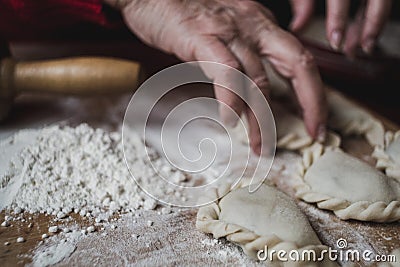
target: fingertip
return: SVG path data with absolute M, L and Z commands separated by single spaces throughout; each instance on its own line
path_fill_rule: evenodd
M 221 103 L 220 102 L 219 111 L 220 117 L 221 119 L 223 124 L 228 127 L 233 128 L 237 125 L 241 112 L 242 111 L 238 109 L 234 111 L 230 108 Z
M 290 31 L 297 32 L 303 29 L 309 21 L 312 15 L 314 8 L 314 1 L 310 0 L 295 0 L 297 1 L 292 0 L 292 8 L 293 18 L 291 23 L 289 27 Z
M 258 127 L 260 126 L 256 125 L 252 124 L 254 123 L 250 123 L 250 147 L 252 148 L 253 152 L 260 156 L 261 154 L 262 141 L 261 140 L 261 133 Z M 263 145 L 265 145 L 264 143 Z
M 368 38 L 364 41 L 363 41 L 361 45 L 362 49 L 364 52 L 364 53 L 368 54 L 372 54 L 373 51 L 375 47 L 375 42 L 374 38 L 368 37 L 370 38 Z
M 329 37 L 329 41 L 332 48 L 337 51 L 338 50 L 340 49 L 343 38 L 343 32 L 341 30 L 337 29 L 336 29 L 332 31 Z
M 327 106 L 325 100 L 321 99 L 318 103 L 319 104 L 313 108 L 315 109 L 309 110 L 305 110 L 304 117 L 303 115 L 305 125 L 310 137 L 319 142 L 324 142 L 326 138 L 327 133 L 326 122 L 327 124 L 328 111 L 326 107 Z
M 349 40 L 346 39 L 346 41 L 343 47 L 343 52 L 346 56 L 348 59 L 352 61 L 356 59 L 356 56 L 357 42 Z
M 290 23 L 288 27 L 290 31 L 295 32 L 296 32 L 300 31 L 301 27 L 301 25 L 298 18 L 296 17 L 294 17 Z

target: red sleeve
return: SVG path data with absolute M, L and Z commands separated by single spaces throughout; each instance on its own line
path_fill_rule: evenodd
M 87 22 L 104 26 L 112 26 L 113 22 L 109 20 L 104 10 L 103 4 L 101 0 L 0 0 L 0 36 L 5 39 L 22 38 L 33 35 L 33 36 L 39 32 L 50 32 L 60 28 L 74 25 L 83 22 Z

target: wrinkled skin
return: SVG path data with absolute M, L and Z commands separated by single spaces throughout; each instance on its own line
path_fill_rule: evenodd
M 141 1 L 133 0 L 121 9 L 127 25 L 136 35 L 149 45 L 175 55 L 184 61 L 210 61 L 222 63 L 244 72 L 253 80 L 266 96 L 268 96 L 268 79 L 262 64 L 262 58 L 268 59 L 279 73 L 290 80 L 303 111 L 304 120 L 311 137 L 323 139 L 325 134 L 325 125 L 327 114 L 325 97 L 320 76 L 312 55 L 307 51 L 293 35 L 277 26 L 273 16 L 269 10 L 256 2 L 247 0 L 151 0 Z M 254 115 L 241 99 L 233 93 L 219 86 L 214 85 L 216 98 L 228 105 L 239 114 L 246 114 L 250 128 L 250 143 L 253 150 L 259 154 L 261 141 L 258 125 Z M 215 83 L 228 84 L 232 78 L 229 73 L 215 69 L 202 69 Z M 228 110 L 221 105 L 220 114 L 225 122 L 230 125 L 234 125 L 235 121 Z
M 372 53 L 378 38 L 390 13 L 392 0 L 367 0 L 364 5 L 360 7 L 354 21 L 348 23 L 348 16 L 350 0 L 326 0 L 326 28 L 327 38 L 334 49 L 338 50 L 342 49 L 345 54 L 351 57 L 355 57 L 355 52 L 358 47 L 362 48 L 364 52 L 368 54 Z M 294 17 L 290 28 L 294 31 L 299 31 L 306 25 L 312 15 L 315 2 L 314 0 L 291 0 Z

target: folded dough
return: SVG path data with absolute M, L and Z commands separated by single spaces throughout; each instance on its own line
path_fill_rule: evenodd
M 384 171 L 387 176 L 394 178 L 400 181 L 400 131 L 395 133 L 391 132 L 387 132 L 385 135 L 385 143 L 383 147 L 376 146 L 372 156 L 377 159 L 376 167 Z
M 389 260 L 391 260 L 391 262 L 383 262 L 378 264 L 377 266 L 380 267 L 400 267 L 400 248 L 398 248 L 394 250 L 387 255 L 388 256 L 390 255 L 395 257 L 395 261 L 393 261 L 393 258 Z
M 345 153 L 338 148 L 329 148 L 316 144 L 303 152 L 303 159 L 297 175 L 299 182 L 295 187 L 296 197 L 310 203 L 317 203 L 317 206 L 322 209 L 332 210 L 338 217 L 344 220 L 353 219 L 364 221 L 387 222 L 396 221 L 400 219 L 400 185 L 398 181 L 387 176 L 366 163 L 356 158 Z
M 272 108 L 275 118 L 276 129 L 277 135 L 277 148 L 285 149 L 289 150 L 298 151 L 305 148 L 310 146 L 314 141 L 310 136 L 306 129 L 305 125 L 303 120 L 286 110 L 283 106 L 277 104 L 273 104 Z M 327 138 L 325 141 L 324 145 L 335 146 L 339 146 L 341 141 L 339 136 L 331 132 L 328 132 Z
M 250 193 L 247 187 L 235 189 L 227 194 L 229 187 L 220 188 L 212 192 L 208 199 L 219 199 L 207 206 L 201 207 L 197 215 L 196 227 L 200 230 L 206 233 L 211 233 L 215 238 L 226 237 L 227 240 L 237 244 L 242 247 L 243 251 L 253 259 L 257 259 L 257 251 L 264 250 L 266 245 L 269 251 L 274 250 L 284 250 L 288 253 L 293 250 L 302 251 L 306 249 L 315 250 L 316 253 L 328 247 L 321 244 L 316 234 L 310 225 L 306 217 L 298 208 L 292 199 L 287 196 L 273 187 L 263 184 L 254 193 Z M 279 265 L 283 265 L 298 266 L 302 264 L 309 266 L 319 266 L 314 262 L 289 262 L 284 263 L 279 261 Z M 337 266 L 336 263 L 324 261 L 322 266 Z M 276 264 L 278 259 L 274 258 Z
M 371 146 L 382 146 L 384 141 L 384 128 L 382 123 L 365 110 L 357 106 L 337 92 L 331 90 L 327 92 L 327 97 L 329 108 L 329 115 L 328 126 L 338 131 L 343 135 L 363 135 Z
M 277 148 L 295 151 L 299 151 L 312 145 L 314 141 L 307 131 L 303 120 L 286 109 L 286 107 L 279 103 L 272 103 L 271 106 L 275 121 L 277 142 L 276 144 Z M 327 137 L 323 145 L 336 147 L 340 146 L 341 140 L 338 135 L 330 131 L 328 131 Z M 232 131 L 239 140 L 244 144 L 248 144 L 249 142 L 248 137 L 239 123 Z M 247 127 L 247 120 L 245 116 L 242 116 L 241 119 Z M 249 129 L 247 129 L 247 133 L 249 133 Z

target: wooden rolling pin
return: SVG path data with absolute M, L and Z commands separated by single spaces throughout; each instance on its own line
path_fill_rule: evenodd
M 21 93 L 49 93 L 67 95 L 94 95 L 126 92 L 135 90 L 143 77 L 142 70 L 139 63 L 127 60 L 113 58 L 97 57 L 77 57 L 71 58 L 52 60 L 24 62 L 17 62 L 9 58 L 4 59 L 0 61 L 0 121 L 6 118 L 15 97 Z

